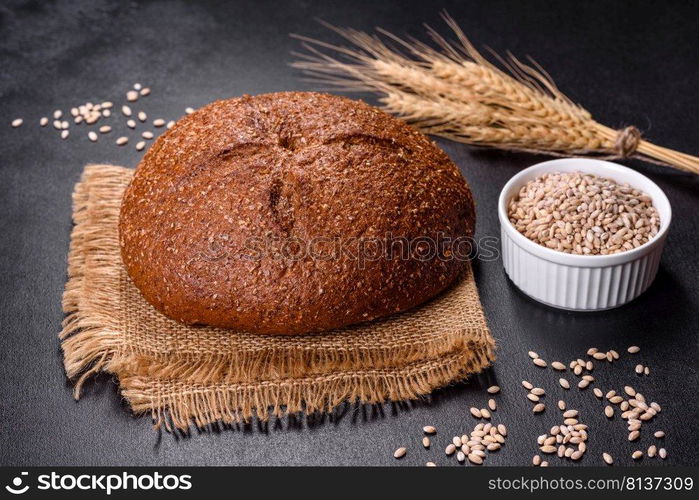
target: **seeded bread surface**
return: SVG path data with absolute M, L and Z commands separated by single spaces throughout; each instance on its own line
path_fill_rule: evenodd
M 180 322 L 238 329 L 256 333 L 294 334 L 326 330 L 370 320 L 412 308 L 445 290 L 464 268 L 464 260 L 449 259 L 452 248 L 448 243 L 435 253 L 402 255 L 400 244 L 394 243 L 393 259 L 375 250 L 388 238 L 411 243 L 414 251 L 426 250 L 424 241 L 473 236 L 476 212 L 468 185 L 450 158 L 423 135 L 396 118 L 361 102 L 319 93 L 285 92 L 216 101 L 185 117 L 156 141 L 139 165 L 123 199 L 119 224 L 121 253 L 127 272 L 146 300 L 165 315 Z

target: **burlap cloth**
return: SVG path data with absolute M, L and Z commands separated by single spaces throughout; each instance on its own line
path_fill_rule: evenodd
M 68 260 L 68 280 L 63 298 L 64 320 L 61 338 L 67 376 L 75 380 L 76 399 L 85 379 L 101 371 L 117 376 L 123 395 L 136 413 L 151 412 L 157 426 L 182 429 L 219 422 L 231 423 L 287 413 L 329 411 L 346 400 L 365 403 L 413 399 L 484 369 L 493 359 L 494 342 L 488 330 L 470 267 L 458 285 L 422 307 L 386 319 L 321 334 L 290 336 L 263 336 L 221 329 L 185 326 L 163 317 L 142 298 L 122 267 L 118 243 L 117 224 L 122 195 L 134 170 L 110 165 L 88 165 L 73 193 L 73 229 Z

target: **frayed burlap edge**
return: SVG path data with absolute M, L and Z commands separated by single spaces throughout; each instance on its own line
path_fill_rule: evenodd
M 272 416 L 276 417 L 303 412 L 310 414 L 318 412 L 329 413 L 346 401 L 367 404 L 417 399 L 430 393 L 436 389 L 461 380 L 483 369 L 491 361 L 482 352 L 474 355 L 464 352 L 458 352 L 435 360 L 420 362 L 394 369 L 347 372 L 324 376 L 246 384 L 221 384 L 205 385 L 182 382 L 175 380 L 153 380 L 136 375 L 122 374 L 120 380 L 123 386 L 122 394 L 128 399 L 135 413 L 150 413 L 156 426 L 164 426 L 167 430 L 178 429 L 187 429 L 192 421 L 199 429 L 217 421 L 227 424 L 249 421 L 253 417 L 265 422 Z M 259 408 L 267 408 L 261 413 Z
M 178 355 L 152 357 L 129 348 L 124 342 L 123 325 L 119 317 L 113 313 L 113 295 L 122 287 L 118 243 L 117 229 L 120 198 L 113 193 L 123 192 L 130 178 L 131 170 L 109 165 L 87 166 L 74 192 L 74 226 L 68 260 L 68 279 L 63 299 L 65 317 L 61 334 L 66 373 L 75 383 L 74 395 L 78 399 L 83 382 L 100 371 L 117 375 L 124 396 L 136 413 L 151 412 L 157 425 L 186 429 L 192 420 L 199 427 L 218 421 L 230 423 L 257 417 L 265 421 L 269 416 L 302 411 L 329 411 L 346 400 L 367 403 L 413 399 L 486 368 L 494 358 L 494 343 L 486 329 L 476 341 L 465 341 L 464 331 L 445 332 L 434 342 L 414 348 L 404 345 L 402 351 L 382 352 L 381 347 L 347 358 L 347 353 L 331 350 L 320 356 L 325 362 L 318 365 L 319 353 L 307 349 L 305 359 L 288 360 L 287 353 L 281 351 L 278 358 L 253 360 L 252 363 L 268 363 L 272 371 L 285 364 L 298 367 L 295 376 L 272 380 L 243 381 L 244 370 L 240 369 L 230 375 L 231 367 L 245 365 L 229 358 L 196 360 Z M 312 376 L 297 376 L 310 367 L 320 371 Z
M 65 315 L 59 337 L 64 355 L 64 365 L 68 377 L 75 380 L 74 395 L 78 399 L 84 380 L 101 371 L 109 371 L 108 365 L 115 358 L 124 342 L 121 327 L 112 307 L 113 297 L 100 292 L 104 290 L 119 290 L 119 271 L 113 264 L 115 236 L 104 231 L 105 227 L 118 223 L 119 201 L 108 201 L 114 197 L 104 196 L 101 203 L 89 203 L 88 184 L 98 176 L 100 189 L 110 191 L 123 190 L 127 184 L 120 173 L 123 167 L 103 166 L 100 170 L 86 168 L 73 193 L 73 219 L 74 223 L 68 257 L 68 280 L 65 287 L 62 304 Z M 100 271 L 89 276 L 89 269 Z M 92 191 L 93 196 L 100 193 Z

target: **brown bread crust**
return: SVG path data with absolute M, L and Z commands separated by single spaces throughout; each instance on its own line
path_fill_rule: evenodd
M 373 319 L 408 309 L 430 299 L 450 285 L 462 270 L 465 261 L 434 256 L 400 258 L 400 244 L 394 247 L 395 258 L 377 257 L 378 243 L 389 236 L 415 242 L 415 238 L 472 237 L 475 223 L 475 209 L 468 185 L 448 156 L 423 135 L 397 119 L 361 102 L 319 93 L 285 92 L 217 101 L 184 118 L 157 140 L 142 160 L 124 196 L 119 223 L 121 254 L 128 273 L 147 301 L 164 314 L 180 322 L 233 328 L 250 332 L 288 334 L 326 330 Z M 364 259 L 356 258 L 360 245 L 364 245 Z M 441 253 L 451 255 L 448 243 Z

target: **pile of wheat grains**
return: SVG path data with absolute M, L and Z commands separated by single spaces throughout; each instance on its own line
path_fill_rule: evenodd
M 644 244 L 657 234 L 661 220 L 648 195 L 626 184 L 620 184 L 613 180 L 581 172 L 553 173 L 545 174 L 525 184 L 508 204 L 508 218 L 517 230 L 529 239 L 545 247 L 566 253 L 585 255 L 607 255 L 631 250 Z

